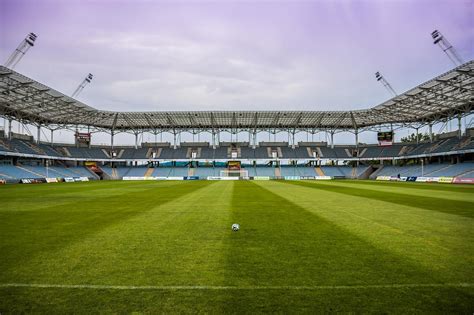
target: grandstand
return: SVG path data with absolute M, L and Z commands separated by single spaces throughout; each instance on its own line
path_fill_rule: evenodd
M 242 167 L 249 171 L 249 176 L 268 176 L 272 178 L 282 178 L 292 176 L 330 176 L 336 178 L 375 178 L 375 176 L 462 176 L 474 170 L 474 166 L 469 158 L 472 154 L 470 147 L 474 141 L 470 136 L 464 139 L 450 138 L 431 143 L 409 144 L 395 144 L 391 147 L 367 146 L 360 145 L 357 150 L 364 153 L 361 157 L 341 156 L 341 152 L 353 150 L 356 146 L 346 146 L 333 149 L 328 146 L 311 147 L 324 153 L 324 158 L 312 159 L 308 153 L 308 146 L 277 147 L 282 154 L 274 159 L 266 155 L 260 159 L 258 152 L 265 152 L 267 147 L 244 148 L 237 159 L 249 164 Z M 10 182 L 26 178 L 45 178 L 49 169 L 51 177 L 75 177 L 79 175 L 95 179 L 100 178 L 84 164 L 94 165 L 102 170 L 104 179 L 121 179 L 126 176 L 145 177 L 150 166 L 149 176 L 163 177 L 174 176 L 197 176 L 202 179 L 211 176 L 219 176 L 226 166 L 213 166 L 212 161 L 229 159 L 223 158 L 215 159 L 223 151 L 228 151 L 229 147 L 221 146 L 215 149 L 208 146 L 198 148 L 207 155 L 194 159 L 195 167 L 190 167 L 190 160 L 187 148 L 162 147 L 160 156 L 143 160 L 143 154 L 148 148 L 124 148 L 116 147 L 115 150 L 127 152 L 126 157 L 110 158 L 105 152 L 110 152 L 112 148 L 104 146 L 90 149 L 55 146 L 41 142 L 42 152 L 37 152 L 38 145 L 32 141 L 3 139 L 2 144 L 4 156 L 0 169 L 0 177 Z M 459 147 L 460 142 L 464 142 L 466 151 Z M 133 165 L 137 160 L 147 164 Z M 179 165 L 169 161 L 182 161 Z M 127 158 L 131 156 L 138 156 L 141 158 Z M 47 167 L 43 162 L 49 160 Z M 291 164 L 283 164 L 291 160 Z M 421 160 L 425 163 L 422 168 Z M 71 173 L 71 168 L 76 171 Z M 317 173 L 317 167 L 321 173 Z
M 17 139 L 18 134 L 12 133 L 12 139 L 0 139 L 0 153 L 3 157 L 0 166 L 0 178 L 12 183 L 24 178 L 44 178 L 49 168 L 51 177 L 75 177 L 79 175 L 94 179 L 101 178 L 85 165 L 94 165 L 102 170 L 104 179 L 121 179 L 128 176 L 137 177 L 147 176 L 148 168 L 153 168 L 149 171 L 148 176 L 162 177 L 177 176 L 197 176 L 201 178 L 220 175 L 225 168 L 225 160 L 241 160 L 244 164 L 249 176 L 268 176 L 272 178 L 281 178 L 295 176 L 309 177 L 318 175 L 352 179 L 373 178 L 377 176 L 464 176 L 474 170 L 472 159 L 474 148 L 474 130 L 468 128 L 461 137 L 454 136 L 439 139 L 432 142 L 410 143 L 395 143 L 390 146 L 366 145 L 349 145 L 332 147 L 325 142 L 312 144 L 301 142 L 294 146 L 283 143 L 260 143 L 254 147 L 245 145 L 222 143 L 213 148 L 209 143 L 195 144 L 192 148 L 186 146 L 174 148 L 168 143 L 158 143 L 159 147 L 125 147 L 95 146 L 88 148 L 80 148 L 63 144 L 37 143 L 32 139 Z M 212 164 L 216 161 L 224 162 L 219 168 Z M 238 151 L 237 157 L 232 158 L 231 150 Z M 196 167 L 190 167 L 191 161 L 195 162 Z M 347 152 L 360 152 L 353 156 Z M 192 159 L 192 151 L 198 152 Z M 160 152 L 152 157 L 151 152 Z M 113 158 L 113 152 L 119 152 Z M 71 174 L 71 168 L 77 170 Z M 277 153 L 272 157 L 272 151 Z M 316 157 L 311 155 L 316 151 Z M 177 166 L 176 161 L 182 163 Z M 421 163 L 425 163 L 422 169 Z
M 474 61 L 470 61 L 381 104 L 365 110 L 345 111 L 295 112 L 108 112 L 95 109 L 6 67 L 0 67 L 0 116 L 8 122 L 9 130 L 0 130 L 0 178 L 10 182 L 17 182 L 22 179 L 85 177 L 89 179 L 155 178 L 180 177 L 204 178 L 221 176 L 227 168 L 228 161 L 239 161 L 248 177 L 288 178 L 325 176 L 333 178 L 374 179 L 379 176 L 392 177 L 435 176 L 465 177 L 473 173 L 474 129 L 461 130 L 461 123 L 457 131 L 441 134 L 432 133 L 432 125 L 457 117 L 459 121 L 473 112 L 473 87 Z M 111 136 L 111 145 L 91 145 L 90 137 L 86 143 L 77 140 L 75 144 L 67 144 L 39 141 L 39 137 L 15 133 L 11 129 L 14 120 L 37 127 L 38 136 L 43 129 L 50 129 L 52 140 L 54 131 L 74 125 L 77 131 L 87 129 L 88 133 L 108 130 Z M 357 141 L 359 133 L 389 126 L 391 130 L 408 124 L 420 127 L 429 126 L 431 140 L 417 143 L 363 144 Z M 174 136 L 174 142 L 138 143 L 138 135 L 147 132 L 158 133 L 171 132 Z M 297 142 L 295 136 L 299 132 L 324 132 L 330 136 L 330 142 Z M 211 142 L 177 142 L 178 135 L 189 130 L 199 133 L 210 132 Z M 287 132 L 288 142 L 257 141 L 258 132 Z M 349 130 L 357 136 L 354 145 L 339 145 L 334 143 L 334 134 Z M 123 146 L 114 145 L 114 135 L 118 132 L 132 132 L 135 136 L 135 145 Z M 248 132 L 249 142 L 231 142 L 219 141 L 221 132 L 239 133 Z M 24 95 L 32 95 L 32 101 L 26 103 Z

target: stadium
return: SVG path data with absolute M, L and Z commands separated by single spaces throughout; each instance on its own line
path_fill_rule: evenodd
M 30 33 L 0 69 L 0 175 L 0 313 L 8 313 L 354 313 L 474 313 L 474 236 L 473 231 L 474 185 L 474 59 L 464 63 L 440 31 L 430 35 L 455 65 L 398 94 L 378 71 L 375 78 L 393 95 L 377 105 L 341 110 L 280 110 L 269 105 L 265 110 L 149 110 L 105 110 L 77 99 L 94 78 L 90 73 L 71 96 L 14 68 L 35 44 L 36 34 Z M 376 134 L 378 140 L 368 143 L 360 140 L 361 134 Z M 351 144 L 337 142 L 337 134 L 350 134 Z M 135 140 L 127 144 L 116 143 L 120 134 Z M 108 138 L 108 144 L 93 142 L 99 134 Z M 399 134 L 408 131 L 411 136 L 401 140 Z

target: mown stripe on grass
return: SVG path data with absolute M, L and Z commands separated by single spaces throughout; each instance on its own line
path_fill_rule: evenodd
M 227 276 L 223 286 L 231 286 L 340 285 L 352 283 L 361 285 L 387 283 L 431 283 L 439 281 L 427 270 L 394 253 L 378 248 L 366 240 L 340 227 L 336 224 L 252 182 L 235 182 L 232 212 L 233 221 L 242 225 L 240 231 L 229 235 L 227 249 Z
M 147 285 L 151 284 L 172 285 L 183 285 L 197 283 L 213 285 L 220 283 L 224 258 L 222 247 L 224 231 L 228 232 L 229 223 L 228 219 L 232 187 L 223 182 L 212 182 L 211 184 L 132 217 L 100 231 L 68 246 L 62 247 L 56 252 L 38 256 L 23 266 L 18 266 L 8 279 L 0 282 L 12 281 L 19 282 L 56 282 L 85 283 L 98 282 L 106 284 L 123 283 Z
M 0 212 L 19 211 L 27 211 L 33 209 L 37 210 L 45 208 L 58 207 L 79 201 L 80 200 L 82 203 L 99 198 L 117 196 L 127 193 L 139 192 L 148 189 L 154 189 L 163 186 L 169 187 L 175 185 L 179 185 L 183 182 L 172 182 L 168 181 L 154 182 L 150 181 L 134 182 L 125 181 L 121 182 L 102 182 L 72 183 L 60 183 L 51 185 L 14 185 L 15 190 L 7 191 L 0 191 L 0 200 L 2 200 L 2 205 Z M 45 189 L 37 189 L 41 186 Z M 79 186 L 78 184 L 84 184 Z
M 14 271 L 15 267 L 23 265 L 39 254 L 46 255 L 51 252 L 55 252 L 73 243 L 77 242 L 110 226 L 129 219 L 153 208 L 212 184 L 213 183 L 194 181 L 181 184 L 178 190 L 175 185 L 150 187 L 139 192 L 135 191 L 119 196 L 102 197 L 82 202 L 78 200 L 62 205 L 58 209 L 56 205 L 38 210 L 33 208 L 29 211 L 13 212 L 0 212 L 0 247 L 3 257 L 0 261 L 0 269 Z M 1 277 L 9 275 L 9 272 L 3 272 Z M 90 194 L 94 194 L 94 190 L 90 190 Z
M 398 193 L 410 195 L 414 197 L 433 197 L 438 198 L 442 197 L 442 199 L 460 201 L 468 201 L 474 202 L 474 189 L 470 194 L 465 192 L 459 193 L 455 190 L 446 190 L 446 191 L 426 189 L 418 189 L 419 185 L 413 185 L 406 183 L 401 183 L 397 186 L 386 186 L 382 184 L 376 185 L 377 184 L 368 185 L 360 184 L 361 181 L 336 180 L 334 181 L 327 181 L 323 184 L 330 185 L 334 185 L 348 187 L 354 187 L 359 189 L 378 190 L 376 191 L 391 193 L 395 191 Z M 429 186 L 431 185 L 425 184 Z
M 172 285 L 183 285 L 197 283 L 214 285 L 220 283 L 225 252 L 222 248 L 223 240 L 230 224 L 228 218 L 233 187 L 224 182 L 212 182 L 212 184 L 164 204 L 104 230 L 84 240 L 55 253 L 55 257 L 47 258 L 46 264 L 62 266 L 56 274 L 41 273 L 34 281 L 65 281 L 75 283 L 99 282 L 108 284 L 116 282 L 125 283 Z
M 330 221 L 343 229 L 355 234 L 382 250 L 389 251 L 403 257 L 415 265 L 420 266 L 436 274 L 437 279 L 442 282 L 459 281 L 466 279 L 474 280 L 471 266 L 473 262 L 472 257 L 465 254 L 473 251 L 472 219 L 439 212 L 434 212 L 387 203 L 377 200 L 354 197 L 296 185 L 290 185 L 277 181 L 257 182 L 262 186 L 298 205 Z
M 11 288 L 0 288 L 0 308 L 7 313 L 18 314 L 30 313 L 59 314 L 79 313 L 84 314 L 154 314 L 158 312 L 162 314 L 193 314 L 197 313 L 216 314 L 260 314 L 264 313 L 279 314 L 297 314 L 360 313 L 427 314 L 471 314 L 473 308 L 472 297 L 474 292 L 474 288 L 438 287 L 358 289 L 285 290 L 139 290 L 109 290 L 34 288 Z M 229 299 L 230 294 L 233 298 Z
M 105 290 L 193 290 L 349 290 L 372 289 L 414 288 L 445 288 L 449 287 L 462 288 L 469 288 L 474 287 L 474 283 L 396 283 L 384 284 L 362 285 L 315 285 L 311 286 L 305 285 L 300 286 L 296 285 L 288 286 L 260 286 L 256 285 L 252 286 L 224 286 L 202 285 L 172 286 L 174 285 L 164 286 L 146 285 L 142 286 L 138 285 L 105 285 L 83 284 L 44 284 L 34 283 L 30 284 L 24 283 L 0 283 L 0 288 L 42 288 L 65 289 L 82 289 Z
M 379 186 L 399 188 L 404 187 L 417 189 L 424 190 L 432 190 L 444 192 L 457 192 L 461 193 L 474 194 L 474 185 L 469 185 L 438 183 L 409 182 L 395 182 L 385 181 L 363 180 L 356 180 L 358 181 L 350 180 L 344 180 L 344 182 L 356 183 L 365 186 Z
M 457 200 L 450 200 L 442 198 L 420 196 L 416 196 L 394 192 L 390 193 L 373 189 L 364 189 L 353 187 L 349 187 L 336 184 L 327 184 L 319 182 L 293 181 L 284 181 L 283 183 L 290 185 L 297 185 L 347 195 L 377 200 L 385 202 L 428 210 L 442 212 L 455 215 L 462 216 L 469 218 L 474 218 L 474 202 Z

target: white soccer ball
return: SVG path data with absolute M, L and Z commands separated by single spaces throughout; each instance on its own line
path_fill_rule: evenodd
M 232 224 L 232 230 L 235 232 L 239 231 L 240 227 L 240 225 L 236 223 Z

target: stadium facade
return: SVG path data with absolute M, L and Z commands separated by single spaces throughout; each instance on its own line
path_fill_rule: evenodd
M 45 171 L 53 170 L 54 177 L 70 177 L 77 173 L 82 177 L 114 179 L 136 174 L 140 177 L 169 177 L 178 176 L 203 177 L 229 175 L 230 161 L 239 161 L 231 166 L 245 171 L 238 174 L 248 177 L 266 176 L 270 177 L 300 176 L 304 177 L 325 176 L 352 178 L 372 178 L 379 174 L 409 176 L 433 174 L 451 176 L 474 176 L 472 160 L 474 149 L 474 129 L 462 130 L 461 119 L 472 114 L 474 101 L 474 61 L 469 61 L 377 106 L 363 110 L 335 111 L 198 111 L 115 112 L 99 110 L 78 101 L 6 67 L 0 67 L 0 117 L 4 118 L 6 128 L 0 132 L 0 178 L 12 181 L 25 178 L 47 177 Z M 358 143 L 358 135 L 363 131 L 393 130 L 400 127 L 418 129 L 428 127 L 429 141 L 417 143 L 392 143 L 392 133 L 387 142 L 370 145 Z M 297 142 L 294 136 L 300 132 L 314 133 L 325 132 L 330 135 L 330 142 Z M 172 133 L 174 142 L 138 143 L 139 135 L 145 133 L 155 134 Z M 459 123 L 457 132 L 433 135 L 432 125 L 456 119 Z M 30 135 L 23 135 L 12 132 L 12 120 L 37 127 L 38 135 L 36 140 Z M 75 131 L 75 145 L 54 143 L 54 132 L 62 129 Z M 288 134 L 288 142 L 257 142 L 257 135 L 262 132 L 272 134 L 283 132 Z M 183 131 L 198 135 L 205 133 L 210 134 L 211 142 L 178 142 Z M 338 145 L 334 143 L 334 134 L 348 131 L 355 135 L 355 145 Z M 135 145 L 125 146 L 114 145 L 114 136 L 123 132 L 135 135 Z M 91 133 L 104 132 L 110 134 L 110 145 L 91 145 Z M 235 135 L 248 132 L 248 141 L 221 142 L 220 134 L 225 132 Z M 40 134 L 49 129 L 51 136 L 49 142 L 40 142 Z

